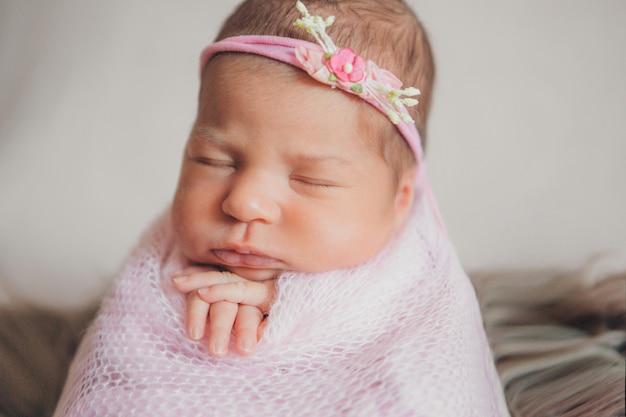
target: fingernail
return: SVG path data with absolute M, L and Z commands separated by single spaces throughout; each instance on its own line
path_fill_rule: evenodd
M 172 279 L 175 283 L 182 283 L 186 281 L 188 279 L 187 276 L 183 275 L 184 276 L 173 276 Z
M 226 354 L 227 352 L 227 346 L 225 340 L 221 339 L 218 339 L 214 341 L 213 346 L 213 350 L 215 355 L 222 356 Z
M 201 288 L 197 290 L 198 294 L 206 294 L 209 290 L 209 288 L 208 287 L 205 287 Z
M 248 352 L 252 352 L 254 348 L 254 343 L 252 339 L 246 337 L 241 340 L 241 347 L 243 351 Z
M 201 337 L 201 330 L 199 327 L 195 326 L 190 329 L 190 335 L 193 340 L 199 340 Z

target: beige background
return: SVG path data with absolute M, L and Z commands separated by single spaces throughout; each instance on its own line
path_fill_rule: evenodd
M 181 150 L 195 113 L 198 55 L 236 1 L 158 1 L 0 0 L 0 299 L 20 296 L 48 304 L 77 305 L 89 299 L 107 284 L 146 225 L 167 206 L 175 186 Z M 626 253 L 626 163 L 626 3 L 622 0 L 448 0 L 421 0 L 413 2 L 430 34 L 439 66 L 428 153 L 430 176 L 453 241 L 466 268 L 509 267 L 578 266 L 590 256 L 607 251 Z

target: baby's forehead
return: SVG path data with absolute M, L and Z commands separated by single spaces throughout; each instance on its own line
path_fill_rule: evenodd
M 378 150 L 375 140 L 379 135 L 375 134 L 376 127 L 388 125 L 383 115 L 361 100 L 345 93 L 317 83 L 303 72 L 283 64 L 278 66 L 271 64 L 263 70 L 247 71 L 245 66 L 232 64 L 250 62 L 246 59 L 228 57 L 211 63 L 203 77 L 203 85 L 194 132 L 201 139 L 207 140 L 215 145 L 220 145 L 234 136 L 275 135 L 282 138 L 283 142 L 271 142 L 272 146 L 288 147 L 295 142 L 307 141 L 303 144 L 312 150 L 320 145 L 340 147 L 342 141 L 353 140 L 357 145 Z M 315 136 L 334 138 L 335 142 L 309 140 Z
M 286 119 L 292 116 L 299 117 L 301 121 L 323 114 L 329 120 L 345 118 L 347 113 L 368 113 L 364 119 L 379 118 L 379 112 L 362 100 L 342 91 L 320 83 L 311 78 L 305 71 L 287 64 L 261 56 L 250 54 L 231 52 L 217 55 L 208 62 L 202 73 L 202 85 L 200 101 L 214 101 L 216 93 L 229 97 L 237 95 L 247 95 L 246 105 L 265 103 L 270 107 L 286 100 L 292 100 L 293 106 L 289 111 L 280 116 Z M 332 112 L 337 105 L 343 106 L 340 112 Z M 361 122 L 352 127 L 358 128 Z
M 209 62 L 203 71 L 200 102 L 216 102 L 215 107 L 225 107 L 227 98 L 241 98 L 239 111 L 244 112 L 251 108 L 266 112 L 272 117 L 271 106 L 278 107 L 288 100 L 293 106 L 283 113 L 279 116 L 286 121 L 293 116 L 298 117 L 304 126 L 308 119 L 324 116 L 328 122 L 334 122 L 350 114 L 371 109 L 369 105 L 361 100 L 341 91 L 322 84 L 314 80 L 303 71 L 292 66 L 266 58 L 247 54 L 230 53 L 217 56 Z M 333 107 L 341 107 L 341 113 L 332 112 Z M 320 123 L 322 129 L 326 123 Z M 266 103 L 267 107 L 259 106 Z
M 284 77 L 296 79 L 300 75 L 305 75 L 303 71 L 290 65 L 265 57 L 253 54 L 237 52 L 223 52 L 214 56 L 207 62 L 202 71 L 202 82 L 206 82 L 206 77 L 218 75 L 220 76 L 227 75 L 234 77 L 251 77 L 266 78 L 268 82 L 278 81 L 275 77 Z

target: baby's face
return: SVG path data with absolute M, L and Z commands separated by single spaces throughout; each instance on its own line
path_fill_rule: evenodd
M 231 54 L 214 57 L 204 74 L 198 114 L 185 150 L 181 173 L 173 207 L 175 233 L 185 256 L 193 263 L 219 265 L 247 279 L 262 280 L 274 277 L 282 270 L 313 272 L 352 266 L 367 260 L 380 250 L 402 223 L 412 202 L 412 174 L 398 184 L 391 169 L 370 141 L 362 139 L 368 132 L 360 127 L 364 102 L 320 84 L 285 64 L 275 64 L 258 57 Z

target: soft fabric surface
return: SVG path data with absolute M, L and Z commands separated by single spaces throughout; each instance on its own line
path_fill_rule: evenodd
M 623 259 L 607 257 L 591 261 L 582 269 L 571 271 L 495 271 L 475 273 L 472 277 L 478 291 L 487 331 L 498 364 L 498 368 L 513 416 L 616 417 L 625 415 L 625 410 L 626 290 L 626 263 Z
M 260 416 L 291 415 L 307 416 L 356 415 L 474 416 L 481 417 L 508 415 L 482 324 L 474 290 L 459 264 L 453 250 L 423 198 L 416 203 L 409 222 L 379 255 L 362 265 L 348 269 L 315 274 L 285 273 L 277 280 L 277 294 L 261 344 L 253 357 L 242 357 L 233 353 L 219 360 L 206 354 L 205 343 L 187 340 L 184 330 L 184 297 L 175 291 L 168 274 L 185 266 L 176 251 L 167 214 L 147 233 L 129 260 L 88 333 L 78 353 L 55 416 L 194 416 L 206 414 L 225 416 Z

